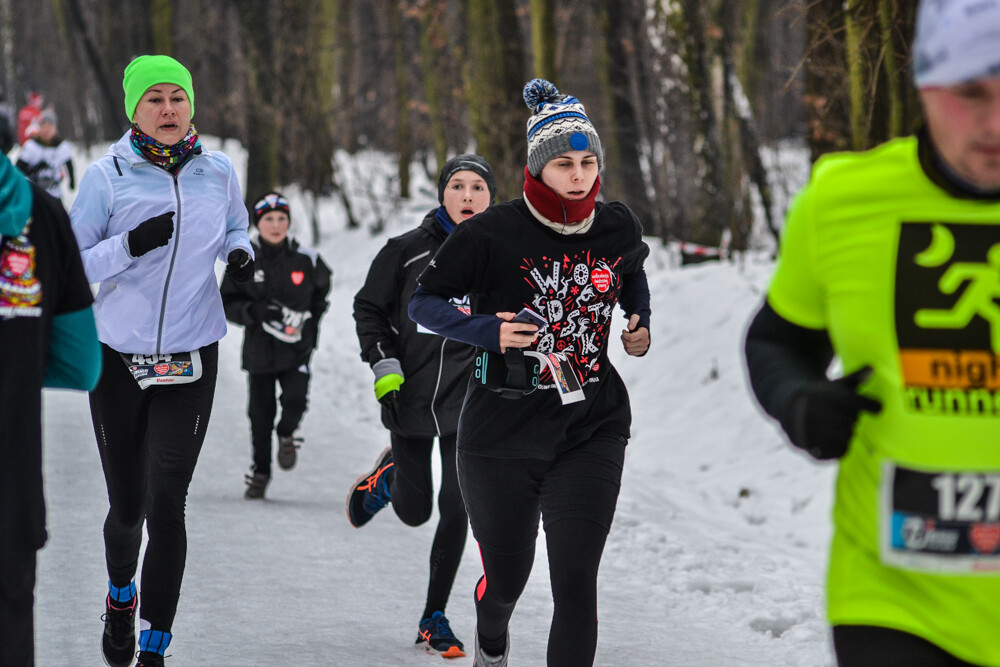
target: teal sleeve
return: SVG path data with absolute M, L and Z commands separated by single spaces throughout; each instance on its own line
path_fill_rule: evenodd
M 101 350 L 97 335 L 95 322 L 91 306 L 83 309 L 60 315 L 54 317 L 47 364 L 43 386 L 49 388 L 65 388 L 91 391 L 97 384 L 101 370 Z

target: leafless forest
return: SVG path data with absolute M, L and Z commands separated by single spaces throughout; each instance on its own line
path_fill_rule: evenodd
M 317 195 L 341 195 L 333 152 L 375 149 L 399 156 L 398 194 L 408 194 L 408 165 L 421 164 L 433 175 L 446 156 L 471 149 L 486 156 L 498 173 L 501 199 L 519 195 L 525 156 L 523 82 L 538 75 L 584 102 L 605 146 L 607 167 L 602 179 L 605 198 L 624 200 L 639 214 L 648 234 L 715 245 L 728 227 L 736 249 L 746 240 L 752 197 L 760 197 L 768 211 L 771 197 L 760 158 L 761 148 L 785 139 L 807 139 L 814 157 L 831 150 L 862 148 L 913 130 L 919 120 L 910 78 L 908 43 L 913 33 L 914 0 L 0 0 L 0 90 L 5 102 L 17 109 L 35 89 L 57 110 L 62 134 L 75 142 L 94 145 L 115 139 L 128 127 L 122 106 L 121 73 L 131 58 L 142 53 L 168 53 L 187 65 L 195 78 L 196 125 L 202 134 L 237 138 L 249 151 L 247 192 L 293 183 Z

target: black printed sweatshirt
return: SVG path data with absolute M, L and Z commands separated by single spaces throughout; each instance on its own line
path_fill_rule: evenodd
M 421 287 L 410 301 L 409 315 L 414 321 L 451 338 L 497 351 L 500 320 L 494 314 L 528 307 L 545 317 L 550 329 L 529 349 L 562 353 L 573 363 L 587 400 L 567 405 L 561 403 L 547 371 L 542 373 L 539 391 L 514 401 L 470 382 L 460 422 L 458 446 L 461 451 L 503 458 L 529 457 L 550 460 L 602 430 L 628 437 L 631 418 L 627 389 L 607 356 L 608 340 L 626 325 L 612 323 L 613 306 L 628 295 L 622 309 L 640 315 L 640 326 L 648 326 L 650 312 L 648 288 L 642 266 L 650 248 L 643 242 L 641 225 L 630 210 L 621 202 L 597 203 L 594 223 L 585 234 L 563 235 L 535 220 L 522 198 L 496 205 L 457 227 L 419 278 Z M 442 301 L 466 294 L 470 295 L 472 317 L 443 317 Z

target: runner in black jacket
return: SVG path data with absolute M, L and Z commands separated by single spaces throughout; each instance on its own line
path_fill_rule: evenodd
M 640 357 L 649 347 L 649 291 L 642 264 L 648 252 L 638 220 L 623 203 L 596 203 L 603 157 L 599 138 L 577 99 L 560 94 L 550 82 L 535 79 L 525 87 L 524 98 L 533 113 L 528 123 L 528 160 L 523 197 L 494 206 L 453 233 L 421 275 L 408 312 L 414 320 L 443 335 L 482 347 L 465 399 L 458 432 L 458 475 L 471 524 L 482 555 L 484 574 L 476 588 L 477 625 L 475 659 L 476 667 L 507 666 L 509 651 L 508 621 L 530 575 L 540 517 L 544 523 L 554 607 L 547 654 L 548 665 L 592 665 L 597 645 L 597 577 L 599 564 L 615 510 L 631 419 L 627 389 L 607 356 L 615 305 L 620 304 L 629 321 L 621 337 L 627 354 Z M 447 298 L 469 293 L 473 314 L 467 317 L 448 308 Z M 512 321 L 521 309 L 531 309 L 543 326 Z
M 440 518 L 430 556 L 430 580 L 417 641 L 429 651 L 449 657 L 462 657 L 464 645 L 453 635 L 444 612 L 465 545 L 468 521 L 458 484 L 455 466 L 455 442 L 460 412 L 474 356 L 474 347 L 435 335 L 411 321 L 406 310 L 420 274 L 456 225 L 486 209 L 495 196 L 495 180 L 488 164 L 480 156 L 460 155 L 446 162 L 439 175 L 439 208 L 429 212 L 419 227 L 389 241 L 374 259 L 364 286 L 355 297 L 354 312 L 363 359 L 373 367 L 376 397 L 382 404 L 382 422 L 391 431 L 391 446 L 380 454 L 374 469 L 352 486 L 348 499 L 348 516 L 353 526 L 361 527 L 391 499 L 395 512 L 406 525 L 417 526 L 427 521 L 433 510 L 431 459 L 434 438 L 438 437 L 442 466 L 442 483 L 438 501 Z M 457 298 L 451 305 L 468 313 L 467 299 Z
M 327 308 L 332 272 L 315 250 L 301 245 L 288 235 L 290 220 L 289 204 L 281 194 L 273 192 L 262 196 L 254 206 L 253 219 L 260 236 L 254 243 L 256 273 L 252 282 L 240 284 L 225 276 L 221 289 L 227 319 L 244 327 L 242 366 L 249 374 L 248 414 L 251 422 L 253 461 L 245 495 L 249 499 L 263 498 L 271 474 L 272 433 L 277 432 L 279 444 L 277 458 L 280 468 L 288 470 L 295 466 L 300 438 L 292 437 L 306 411 L 310 376 L 309 361 L 317 343 L 319 321 Z M 276 383 L 281 386 L 281 417 L 276 426 Z

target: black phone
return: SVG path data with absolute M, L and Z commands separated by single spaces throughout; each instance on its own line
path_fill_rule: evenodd
M 547 327 L 547 320 L 536 312 L 529 308 L 525 307 L 513 317 L 511 321 L 532 324 L 536 325 L 538 328 L 538 333 L 543 333 Z

